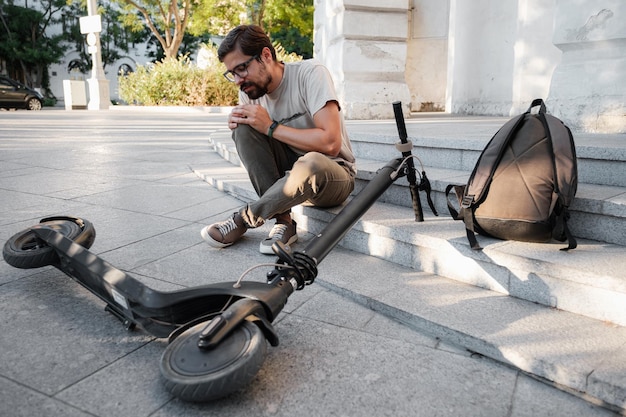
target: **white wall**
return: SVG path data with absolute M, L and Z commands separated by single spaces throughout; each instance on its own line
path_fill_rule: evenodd
M 409 91 L 405 78 L 405 70 L 407 50 L 408 18 L 408 0 L 388 0 L 383 4 L 376 0 L 315 0 L 315 17 L 314 56 L 328 67 L 333 77 L 345 116 L 352 119 L 386 118 L 393 117 L 392 101 L 402 101 L 407 109 L 410 101 Z
M 470 2 L 463 0 L 451 0 L 446 107 L 446 111 L 454 113 L 500 115 L 513 115 L 528 107 L 533 98 L 547 98 L 552 74 L 560 58 L 560 51 L 552 44 L 554 0 L 474 0 Z
M 352 118 L 387 117 L 382 111 L 383 101 L 408 100 L 412 111 L 442 109 L 451 113 L 509 115 L 525 110 L 535 97 L 547 98 L 554 69 L 560 61 L 561 51 L 552 44 L 555 0 L 419 0 L 387 2 L 383 7 L 379 2 L 368 0 L 317 0 L 315 4 L 315 55 L 324 61 L 329 68 L 348 107 L 358 106 L 350 114 Z M 410 92 L 407 99 L 402 91 L 402 82 Z M 404 74 L 397 73 L 404 63 Z M 409 20 L 404 25 L 404 14 Z
M 406 79 L 411 93 L 411 110 L 416 111 L 444 110 L 445 104 L 447 73 L 449 18 L 449 0 L 434 1 L 430 0 L 412 0 L 412 4 L 406 68 Z
M 626 133 L 626 41 L 626 2 L 622 0 L 556 0 L 556 20 L 553 42 L 563 53 L 562 61 L 557 68 L 551 83 L 549 104 L 555 115 L 567 121 L 574 128 L 591 132 L 605 132 Z

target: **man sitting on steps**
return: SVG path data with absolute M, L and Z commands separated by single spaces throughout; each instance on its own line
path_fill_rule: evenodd
M 275 224 L 268 237 L 260 243 L 260 252 L 273 255 L 272 244 L 279 240 L 289 245 L 297 240 L 296 224 L 291 217 L 291 208 L 302 203 L 323 207 L 335 206 L 344 202 L 353 189 L 356 172 L 355 161 L 332 80 L 328 71 L 321 63 L 311 60 L 289 63 L 279 62 L 269 37 L 257 26 L 242 25 L 235 28 L 225 38 L 218 49 L 219 60 L 227 67 L 224 77 L 240 86 L 239 103 L 229 115 L 228 124 L 239 156 L 260 199 L 245 206 L 226 220 L 203 227 L 201 235 L 211 246 L 221 248 L 229 246 L 239 240 L 248 229 L 260 226 L 267 220 L 275 219 Z

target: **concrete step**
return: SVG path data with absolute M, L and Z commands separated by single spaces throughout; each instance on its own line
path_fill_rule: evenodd
M 626 246 L 626 135 L 621 134 L 606 135 L 574 133 L 578 159 L 579 184 L 577 193 L 571 207 L 572 217 L 569 223 L 573 234 L 577 237 Z M 492 136 L 507 119 L 478 117 L 460 118 L 420 116 L 406 121 L 408 135 L 414 146 L 413 154 L 417 156 L 423 165 L 434 191 L 433 199 L 439 213 L 448 215 L 444 190 L 449 183 L 465 184 L 482 150 Z M 370 124 L 364 123 L 353 123 L 349 129 L 360 172 L 359 178 L 366 181 L 385 163 L 397 155 L 394 145 L 398 140 L 395 124 L 378 122 Z M 408 184 L 402 178 L 382 199 L 395 204 L 410 205 L 410 200 L 405 199 L 406 191 L 397 188 Z M 424 197 L 422 204 L 426 206 Z
M 376 203 L 357 223 L 339 244 L 343 247 L 401 265 L 554 308 L 621 325 L 626 327 L 626 247 L 581 239 L 576 250 L 568 252 L 560 251 L 563 243 L 538 244 L 481 238 L 482 252 L 470 249 L 464 232 L 455 221 L 426 214 L 424 222 L 416 223 L 411 209 L 384 203 Z M 323 210 L 307 207 L 296 207 L 293 212 L 299 226 L 314 234 L 322 231 L 340 209 Z
M 451 169 L 471 173 L 483 149 L 492 137 L 509 118 L 468 116 L 468 117 L 422 115 L 413 116 L 406 120 L 407 135 L 414 145 L 414 152 L 426 167 Z M 573 132 L 578 162 L 579 183 L 626 187 L 626 134 L 593 134 Z M 347 125 L 354 151 L 358 159 L 384 161 L 397 157 L 397 151 L 393 145 L 399 140 L 395 121 L 348 121 Z
M 576 238 L 588 239 L 626 246 L 626 135 L 583 135 L 578 139 L 586 145 L 577 145 L 579 161 L 579 174 L 580 180 L 577 193 L 571 207 L 570 229 Z M 477 117 L 465 119 L 454 118 L 454 124 L 447 117 L 432 117 L 428 119 L 407 120 L 407 131 L 414 146 L 414 155 L 418 156 L 431 183 L 433 192 L 432 197 L 435 207 L 440 216 L 449 216 L 445 194 L 445 189 L 450 183 L 465 184 L 484 146 L 506 119 Z M 389 121 L 348 123 L 358 168 L 356 192 L 363 188 L 381 166 L 399 155 L 394 145 L 399 140 L 394 134 L 395 124 Z M 228 130 L 213 135 L 211 140 L 215 150 L 225 159 L 236 165 L 240 163 Z M 401 178 L 381 197 L 380 201 L 409 207 L 411 203 L 406 179 Z M 425 196 L 421 193 L 422 205 L 425 211 L 429 211 Z M 591 183 L 583 182 L 583 177 L 597 182 Z M 416 168 L 421 169 L 420 164 L 416 162 Z M 458 227 L 462 228 L 460 221 Z
M 626 187 L 579 183 L 577 194 L 570 208 L 571 218 L 568 224 L 573 235 L 578 238 L 595 240 L 613 244 L 626 245 Z M 445 194 L 445 190 L 448 184 L 466 184 L 471 172 L 451 169 L 424 167 L 432 188 L 431 196 L 437 213 L 441 216 L 450 217 Z M 406 197 L 409 195 L 408 184 L 405 178 L 401 178 L 381 197 L 380 201 L 407 207 L 411 206 L 411 199 Z M 358 162 L 358 170 L 356 192 L 362 189 L 384 163 L 360 158 Z M 421 192 L 420 199 L 424 211 L 430 211 L 427 202 L 425 193 Z M 450 200 L 458 207 L 453 194 Z
M 443 188 L 456 179 L 468 177 L 453 170 L 432 168 L 427 172 L 434 187 L 439 191 L 434 194 L 435 205 L 441 216 L 436 217 L 426 209 L 426 200 L 422 198 L 426 220 L 422 223 L 415 223 L 405 180 L 401 179 L 387 191 L 346 236 L 340 244 L 344 247 L 408 267 L 436 274 L 462 282 L 547 306 L 626 326 L 626 246 L 588 239 L 583 236 L 584 227 L 574 225 L 586 215 L 581 211 L 576 211 L 571 222 L 572 228 L 579 238 L 579 247 L 571 252 L 559 251 L 565 245 L 560 242 L 544 244 L 504 241 L 478 236 L 484 251 L 470 250 L 462 223 L 451 219 L 447 211 Z M 200 173 L 207 182 L 246 201 L 255 199 L 256 195 L 239 163 L 229 132 L 218 132 L 211 139 L 214 149 L 232 164 L 226 176 Z M 308 207 L 297 207 L 293 211 L 300 228 L 312 233 L 321 231 L 339 209 L 324 210 Z M 380 166 L 380 162 L 359 160 L 359 181 L 355 192 L 360 191 Z M 592 211 L 589 216 L 616 218 L 615 239 L 623 238 L 624 217 L 599 215 Z M 576 203 L 581 206 L 585 201 L 581 199 Z M 593 200 L 593 204 L 598 205 L 600 200 Z M 587 227 L 592 231 L 599 228 Z
M 383 197 L 389 201 L 376 203 L 355 225 L 323 262 L 316 282 L 399 321 L 449 342 L 510 365 L 554 384 L 560 388 L 622 414 L 626 413 L 626 303 L 626 247 L 581 239 L 576 250 L 569 252 L 558 251 L 562 244 L 534 244 L 502 241 L 479 237 L 484 250 L 479 252 L 470 250 L 461 224 L 445 216 L 436 217 L 427 211 L 425 222 L 415 223 L 411 209 L 391 200 L 408 198 L 404 186 L 400 185 Z M 247 202 L 257 198 L 244 169 L 240 167 L 229 132 L 211 135 L 212 146 L 226 159 L 222 164 L 193 168 L 196 174 L 217 188 Z M 302 237 L 296 249 L 302 249 L 312 234 L 322 230 L 340 208 L 332 210 L 298 207 L 293 210 Z M 373 174 L 373 168 L 362 172 L 363 177 Z

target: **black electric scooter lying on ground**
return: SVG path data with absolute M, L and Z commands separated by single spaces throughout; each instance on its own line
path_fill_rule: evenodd
M 138 327 L 158 338 L 170 338 L 159 367 L 167 389 L 179 398 L 189 401 L 208 401 L 222 397 L 247 385 L 262 366 L 267 348 L 266 339 L 273 347 L 278 345 L 278 337 L 272 324 L 293 292 L 313 283 L 317 275 L 317 266 L 382 194 L 398 177 L 407 176 L 417 222 L 424 220 L 418 190 L 426 191 L 430 208 L 436 213 L 430 198 L 430 184 L 423 169 L 418 185 L 411 150 L 412 144 L 408 141 L 400 102 L 393 105 L 400 141 L 397 145 L 403 156 L 386 164 L 360 193 L 353 198 L 320 234 L 311 239 L 303 251 L 294 251 L 280 243 L 273 245 L 277 258 L 275 269 L 267 273 L 267 282 L 251 282 L 239 280 L 167 292 L 151 289 L 126 273 L 114 267 L 88 250 L 94 242 L 96 233 L 92 224 L 84 219 L 65 216 L 44 218 L 38 224 L 11 237 L 4 246 L 3 255 L 7 263 L 18 268 L 35 268 L 52 265 L 71 277 L 106 303 L 106 309 L 120 319 L 127 329 Z

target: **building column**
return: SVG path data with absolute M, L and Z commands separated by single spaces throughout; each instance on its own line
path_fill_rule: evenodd
M 556 6 L 553 42 L 563 52 L 561 61 L 553 75 L 547 104 L 550 111 L 573 129 L 587 132 L 608 133 L 626 133 L 626 53 L 626 3 L 622 0 L 556 0 Z
M 344 111 L 344 116 L 348 119 L 393 118 L 392 102 L 401 100 L 407 112 L 410 104 L 410 94 L 405 78 L 409 16 L 409 0 L 388 0 L 383 3 L 373 0 L 315 0 L 315 13 L 314 56 L 325 64 L 331 73 Z

